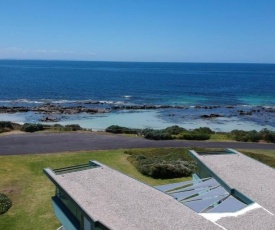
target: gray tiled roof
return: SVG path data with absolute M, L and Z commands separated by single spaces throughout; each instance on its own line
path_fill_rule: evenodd
M 275 223 L 275 212 L 275 171 L 274 169 L 240 153 L 235 154 L 226 154 L 201 156 L 195 153 L 194 155 L 231 187 L 238 190 L 250 198 L 255 202 L 261 205 L 263 208 L 252 210 L 238 217 L 227 217 L 220 219 L 217 223 L 223 226 L 227 229 L 275 229 L 274 225 Z M 267 212 L 263 209 L 269 210 Z
M 98 220 L 113 229 L 166 229 L 180 230 L 185 229 L 201 229 L 205 230 L 209 229 L 213 230 L 221 228 L 193 211 L 174 199 L 174 198 L 158 190 L 129 177 L 102 164 L 102 167 L 58 175 L 55 175 L 51 169 L 46 169 L 47 174 L 60 185 L 78 204 L 94 220 Z

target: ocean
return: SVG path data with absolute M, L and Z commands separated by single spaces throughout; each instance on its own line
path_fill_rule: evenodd
M 98 113 L 92 114 L 88 113 L 66 114 L 54 113 L 49 116 L 56 118 L 60 124 L 78 123 L 85 128 L 101 130 L 112 124 L 122 125 L 135 128 L 162 128 L 172 125 L 179 125 L 189 129 L 206 126 L 218 131 L 229 131 L 236 128 L 247 130 L 267 128 L 275 130 L 275 64 L 228 64 L 206 63 L 162 63 L 108 62 L 64 61 L 44 61 L 0 60 L 0 107 L 36 107 L 48 104 L 64 107 L 73 107 L 82 106 L 92 108 L 108 109 L 108 113 Z M 16 112 L 10 113 L 1 111 L 0 120 L 9 120 L 22 123 L 27 122 L 40 122 L 42 118 L 49 115 L 44 113 L 30 112 Z M 145 105 L 150 105 L 154 108 L 138 108 Z M 212 113 L 217 116 L 209 117 Z

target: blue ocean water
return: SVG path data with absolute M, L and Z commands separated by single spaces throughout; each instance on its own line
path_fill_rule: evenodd
M 40 102 L 44 100 L 94 100 L 124 102 L 136 104 L 159 104 L 182 105 L 275 105 L 275 65 L 269 64 L 229 64 L 183 63 L 138 63 L 116 62 L 91 62 L 69 61 L 30 61 L 0 60 L 0 103 L 16 101 L 26 101 Z
M 186 128 L 196 128 L 202 126 L 207 126 L 218 131 L 228 131 L 236 128 L 248 130 L 267 128 L 275 130 L 275 64 L 227 64 L 205 63 L 151 63 L 115 62 L 56 61 L 0 60 L 0 106 L 28 106 L 32 107 L 39 106 L 45 103 L 56 104 L 60 106 L 78 106 L 110 108 L 115 105 L 158 105 L 185 106 L 181 109 L 173 108 L 150 110 L 114 110 L 110 113 L 100 114 L 87 114 L 83 113 L 73 115 L 59 114 L 52 114 L 61 124 L 77 123 L 87 128 L 103 129 L 112 124 L 122 125 L 135 128 L 162 128 L 172 125 L 180 125 Z M 29 113 L 0 114 L 0 120 L 9 120 L 17 122 L 39 122 L 47 115 L 28 112 Z M 202 115 L 209 115 L 214 113 L 222 116 L 214 119 L 204 119 Z M 92 101 L 102 102 L 98 104 L 88 103 Z

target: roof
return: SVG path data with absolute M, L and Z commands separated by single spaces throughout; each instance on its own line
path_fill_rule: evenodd
M 237 154 L 200 155 L 193 151 L 192 154 L 215 173 L 221 179 L 227 183 L 230 187 L 238 190 L 260 205 L 263 208 L 254 209 L 242 215 L 235 217 L 225 217 L 220 219 L 216 222 L 227 229 L 275 229 L 275 188 L 275 171 L 274 169 L 236 151 L 232 150 Z
M 59 186 L 68 193 L 68 195 L 95 221 L 99 221 L 105 225 L 109 226 L 113 229 L 174 229 L 202 229 L 206 230 L 209 229 L 213 230 L 221 228 L 198 214 L 174 199 L 174 198 L 158 190 L 97 162 L 94 162 L 102 167 L 99 167 L 61 174 L 56 174 L 50 168 L 44 169 L 48 176 Z
M 216 154 L 200 155 L 193 151 L 191 152 L 195 158 L 209 169 L 218 181 L 234 190 L 236 189 L 253 202 L 238 212 L 224 213 L 197 213 L 175 199 L 172 193 L 161 192 L 176 184 L 160 186 L 154 188 L 125 175 L 98 162 L 90 162 L 89 167 L 79 170 L 79 166 L 75 166 L 66 168 L 66 172 L 59 169 L 55 170 L 48 168 L 45 171 L 52 181 L 63 189 L 93 221 L 98 221 L 112 229 L 207 229 L 275 229 L 275 171 L 274 169 L 259 162 L 236 151 L 232 150 L 235 154 Z M 91 163 L 99 165 L 99 167 L 90 167 Z M 209 184 L 210 179 L 205 181 Z

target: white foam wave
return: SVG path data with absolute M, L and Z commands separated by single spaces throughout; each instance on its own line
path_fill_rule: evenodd
M 40 104 L 44 102 L 34 100 L 22 99 L 18 99 L 16 100 L 0 100 L 0 103 L 23 103 L 36 104 Z
M 275 109 L 275 106 L 264 105 L 261 107 L 264 107 L 266 109 Z
M 73 100 L 59 99 L 61 100 L 55 99 L 41 99 L 37 100 L 21 99 L 17 99 L 15 100 L 0 100 L 0 103 L 19 104 L 42 104 L 46 103 L 55 104 L 75 104 L 90 103 L 88 102 L 94 103 L 98 102 L 102 104 L 125 104 L 125 102 L 123 101 L 116 101 L 102 100 L 98 101 L 94 100 Z
M 56 104 L 60 104 L 73 103 L 77 103 L 77 101 L 71 100 L 52 100 L 51 103 Z
M 106 101 L 102 100 L 104 101 L 99 101 L 100 103 L 105 104 L 115 104 L 115 101 Z

